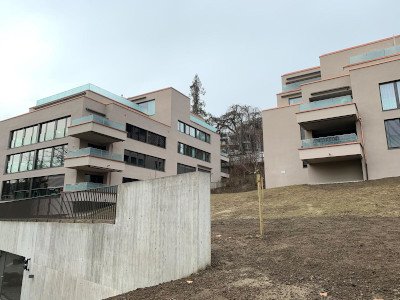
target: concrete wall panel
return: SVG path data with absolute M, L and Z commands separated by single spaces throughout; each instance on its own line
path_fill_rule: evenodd
M 117 212 L 115 224 L 16 222 L 0 221 L 0 249 L 32 259 L 29 273 L 25 271 L 22 288 L 21 299 L 100 299 L 137 289 L 184 277 L 208 266 L 211 262 L 210 195 L 210 174 L 196 172 L 146 181 L 136 182 L 120 185 L 118 192 Z M 27 274 L 35 274 L 35 279 L 29 279 Z

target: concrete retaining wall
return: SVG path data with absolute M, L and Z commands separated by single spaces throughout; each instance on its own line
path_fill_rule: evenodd
M 25 271 L 22 288 L 21 299 L 31 300 L 36 299 L 101 299 L 140 288 L 154 285 L 187 276 L 209 265 L 211 260 L 210 213 L 210 174 L 198 172 L 158 179 L 124 184 L 119 186 L 118 193 L 116 224 L 56 223 L 16 222 L 0 222 L 0 250 L 31 258 L 30 271 Z M 34 274 L 34 279 L 29 279 L 28 274 Z

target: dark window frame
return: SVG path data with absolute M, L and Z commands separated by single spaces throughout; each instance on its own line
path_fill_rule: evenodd
M 128 123 L 126 123 L 126 127 L 127 135 L 128 138 L 161 148 L 166 148 L 166 137 L 162 135 L 156 133 L 139 127 Z M 151 141 L 156 141 L 154 142 Z
M 204 142 L 211 144 L 211 135 L 208 133 L 202 130 L 198 129 L 197 128 L 187 124 L 186 123 L 179 120 L 178 121 L 178 131 L 185 134 Z M 194 130 L 194 137 L 191 133 L 191 130 Z M 202 134 L 204 137 L 204 139 L 201 138 Z M 182 129 L 183 127 L 183 131 Z
M 12 149 L 19 148 L 24 146 L 36 144 L 48 141 L 68 137 L 68 127 L 71 123 L 71 115 L 60 118 L 54 119 L 48 121 L 35 124 L 12 130 L 10 132 L 8 144 L 8 149 Z M 42 128 L 46 128 L 47 132 L 47 123 L 55 122 L 53 133 L 53 138 L 49 140 L 46 140 L 46 132 L 44 132 L 44 140 L 40 142 L 40 137 L 42 133 Z M 32 140 L 33 134 L 30 139 L 31 141 L 29 144 L 25 144 L 24 142 L 26 138 L 26 130 L 32 128 L 33 133 L 35 127 L 37 127 L 36 136 L 34 143 Z M 21 145 L 17 146 L 13 146 L 14 143 L 13 134 L 23 129 L 22 137 L 22 141 Z M 62 120 L 66 120 L 65 121 L 64 135 L 60 137 L 56 137 L 57 133 L 58 122 Z
M 11 154 L 6 156 L 6 161 L 4 174 L 11 174 L 20 173 L 44 169 L 60 167 L 63 167 L 66 154 L 68 150 L 68 144 L 64 144 L 60 145 L 56 145 L 51 147 L 42 148 L 29 151 L 22 152 Z M 44 168 L 40 165 L 44 162 L 42 160 L 39 167 L 39 152 L 42 151 L 42 158 L 43 158 L 45 150 L 51 149 L 50 166 Z M 31 162 L 31 157 L 33 156 L 32 163 L 32 168 L 30 171 L 29 169 L 21 171 L 21 164 L 23 155 L 29 152 L 29 159 L 28 163 Z M 62 147 L 62 151 L 64 155 L 60 165 L 54 165 L 54 159 L 55 149 Z M 14 160 L 15 155 L 20 155 L 20 159 L 19 159 L 17 171 L 13 172 L 9 172 L 9 164 L 10 160 Z M 13 165 L 13 161 L 10 168 L 11 171 Z M 33 155 L 32 154 L 33 151 Z
M 134 166 L 148 169 L 158 171 L 165 172 L 165 159 L 145 154 L 132 151 L 125 149 L 124 152 L 124 160 L 127 165 L 131 165 Z M 152 159 L 154 163 L 154 167 L 152 166 L 149 167 L 146 162 L 146 161 Z M 130 158 L 136 158 L 136 164 L 131 162 L 133 160 Z M 142 159 L 143 163 L 138 164 Z
M 399 83 L 400 85 L 400 79 L 397 80 L 396 80 L 385 82 L 379 83 L 379 90 L 381 106 L 382 112 L 386 111 L 390 111 L 400 109 L 400 93 L 398 89 L 397 83 Z M 384 109 L 383 107 L 382 96 L 380 86 L 386 84 L 393 84 L 394 88 L 395 95 L 397 108 L 388 109 Z
M 178 142 L 178 153 L 189 157 L 195 158 L 200 160 L 205 161 L 210 163 L 211 161 L 211 155 L 210 153 L 205 151 L 191 146 L 180 142 Z M 183 146 L 183 153 L 181 153 L 180 148 L 181 150 Z
M 387 145 L 388 150 L 400 149 L 400 145 L 397 147 L 390 147 L 389 144 L 388 134 L 387 129 L 386 122 L 388 121 L 392 121 L 397 120 L 399 124 L 399 129 L 400 127 L 400 118 L 391 118 L 393 119 L 388 119 L 384 120 L 385 133 L 386 137 Z

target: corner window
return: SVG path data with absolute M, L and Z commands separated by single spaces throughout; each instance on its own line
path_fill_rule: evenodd
M 386 133 L 388 148 L 391 149 L 396 148 L 400 148 L 400 119 L 393 119 L 391 120 L 385 120 L 385 125 Z
M 395 82 L 380 84 L 380 92 L 382 105 L 382 109 L 385 110 L 399 109 L 400 107 L 399 94 L 400 85 L 400 81 Z

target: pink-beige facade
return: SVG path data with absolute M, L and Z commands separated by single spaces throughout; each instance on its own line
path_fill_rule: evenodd
M 370 180 L 400 176 L 400 35 L 321 55 L 319 66 L 282 75 L 282 92 L 277 94 L 277 107 L 262 111 L 263 119 L 264 157 L 266 188 L 302 184 L 318 184 Z
M 1 130 L 0 149 L 1 189 L 0 193 L 2 200 L 9 200 L 31 198 L 71 191 L 77 191 L 116 185 L 120 183 L 157 178 L 195 171 L 210 173 L 211 182 L 219 182 L 223 178 L 229 177 L 226 170 L 220 166 L 228 160 L 220 151 L 220 138 L 215 129 L 198 116 L 191 113 L 189 98 L 172 87 L 128 98 L 116 95 L 91 84 L 87 84 L 62 93 L 39 100 L 27 113 L 0 122 Z

